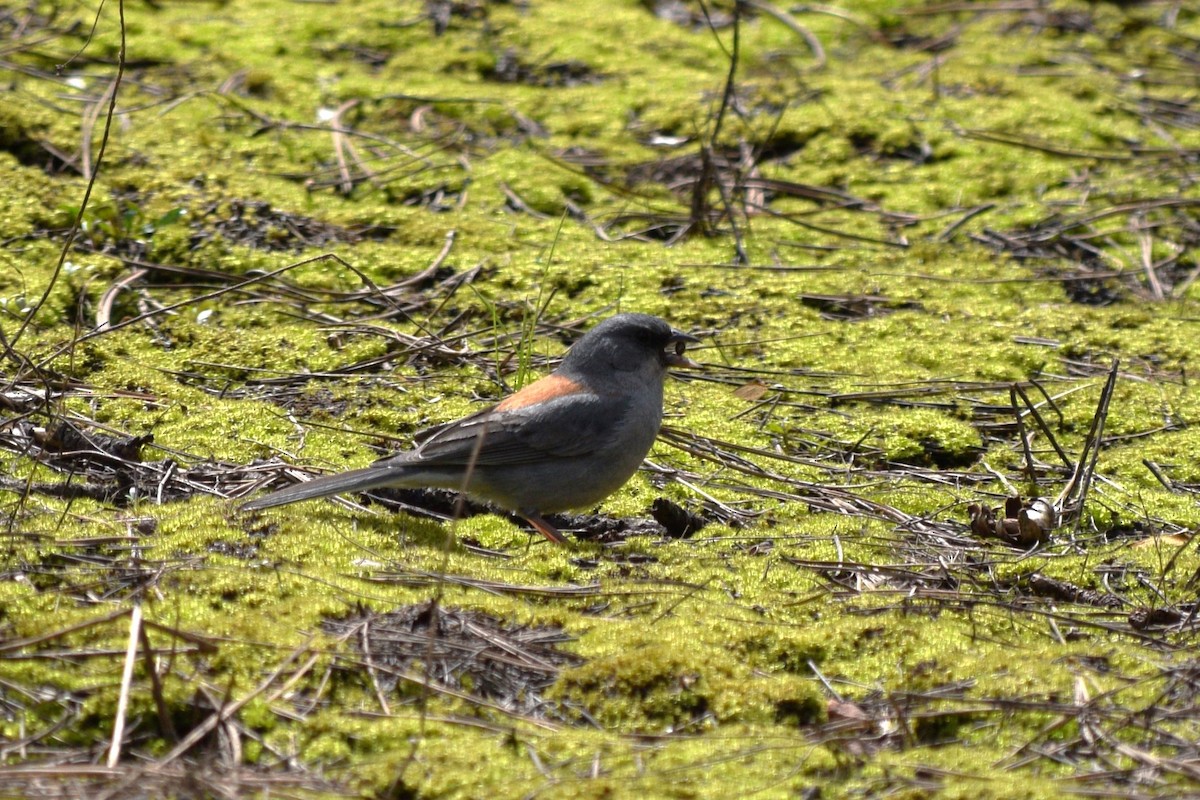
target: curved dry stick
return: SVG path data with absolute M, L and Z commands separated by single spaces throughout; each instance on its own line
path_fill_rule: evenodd
M 342 115 L 357 104 L 358 100 L 350 100 L 345 102 L 336 109 L 330 121 L 334 152 L 341 178 L 341 190 L 343 194 L 348 196 L 354 189 L 354 180 L 349 168 L 346 152 L 346 139 L 342 124 Z
M 122 291 L 147 274 L 148 270 L 144 268 L 139 268 L 118 280 L 107 289 L 102 296 L 96 314 L 96 331 L 106 330 L 110 327 L 112 310 L 116 297 Z
M 824 49 L 819 39 L 809 30 L 798 22 L 790 14 L 763 0 L 740 0 L 746 5 L 756 9 L 772 17 L 790 29 L 804 40 L 812 53 L 815 62 L 812 68 L 816 70 L 823 69 L 827 63 L 827 57 Z
M 98 100 L 87 109 L 81 124 L 81 166 L 83 177 L 87 179 L 91 179 L 93 172 L 91 140 L 94 128 L 106 101 L 115 101 L 114 95 L 119 81 L 119 77 L 109 84 Z
M 1053 504 L 1065 515 L 1068 510 L 1074 515 L 1074 529 L 1078 532 L 1083 516 L 1082 512 L 1086 502 L 1102 443 L 1103 433 L 1109 411 L 1109 407 L 1119 372 L 1119 359 L 1114 359 L 1104 386 L 1087 436 L 1073 475 Z

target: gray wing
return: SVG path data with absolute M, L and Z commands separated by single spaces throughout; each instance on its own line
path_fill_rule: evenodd
M 375 462 L 380 465 L 389 462 L 435 466 L 464 466 L 473 460 L 480 465 L 498 465 L 543 462 L 548 458 L 570 458 L 586 455 L 606 447 L 610 442 L 614 431 L 621 428 L 621 419 L 629 412 L 631 403 L 627 399 L 576 394 L 528 407 L 497 412 L 494 406 L 454 422 L 422 431 L 415 436 L 420 445 L 412 452 Z

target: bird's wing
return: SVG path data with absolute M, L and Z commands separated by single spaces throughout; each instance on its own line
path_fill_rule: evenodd
M 630 407 L 628 401 L 584 392 L 567 394 L 524 405 L 502 403 L 425 433 L 416 451 L 395 457 L 405 463 L 432 466 L 462 466 L 472 462 L 481 465 L 504 465 L 546 461 L 548 457 L 567 458 L 585 455 L 606 446 Z

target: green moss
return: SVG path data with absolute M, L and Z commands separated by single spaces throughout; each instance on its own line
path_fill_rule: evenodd
M 981 15 L 871 1 L 837 14 L 796 14 L 829 55 L 822 70 L 794 31 L 761 12 L 742 20 L 738 91 L 716 144 L 736 157 L 755 157 L 767 207 L 736 218 L 750 264 L 733 266 L 728 221 L 665 244 L 691 212 L 690 184 L 728 73 L 731 32 L 674 24 L 629 1 L 592 13 L 567 2 L 456 7 L 440 36 L 420 8 L 368 0 L 338 18 L 318 3 L 126 8 L 131 65 L 80 243 L 11 354 L 8 344 L 47 288 L 83 192 L 81 118 L 108 87 L 118 42 L 109 16 L 33 48 L 13 39 L 0 118 L 0 310 L 5 382 L 27 363 L 57 371 L 74 389 L 44 414 L 9 386 L 0 394 L 5 558 L 0 568 L 0 640 L 25 643 L 0 658 L 0 734 L 7 742 L 47 732 L 46 747 L 105 748 L 117 706 L 129 617 L 104 618 L 140 599 L 163 669 L 161 709 L 140 659 L 128 710 L 136 758 L 160 756 L 173 745 L 158 716 L 163 709 L 181 733 L 199 723 L 211 698 L 244 698 L 277 668 L 282 677 L 238 713 L 245 762 L 273 767 L 290 759 L 365 796 L 782 797 L 1055 797 L 1079 776 L 1069 762 L 1010 760 L 1081 735 L 1068 717 L 1084 686 L 1101 721 L 1130 715 L 1170 697 L 1164 682 L 1188 655 L 1174 632 L 1132 630 L 1130 611 L 1190 604 L 1200 560 L 1184 534 L 1200 526 L 1193 379 L 1197 312 L 1189 162 L 1198 132 L 1150 109 L 1190 103 L 1174 89 L 1200 22 L 1182 7 L 1167 27 L 1157 5 L 1074 3 Z M 257 474 L 205 485 L 205 471 L 277 456 L 307 468 L 347 469 L 409 445 L 413 431 L 478 409 L 548 368 L 566 345 L 559 326 L 619 309 L 653 312 L 704 335 L 706 372 L 667 384 L 668 424 L 745 449 L 746 472 L 659 442 L 650 458 L 666 472 L 640 473 L 597 509 L 618 518 L 644 517 L 658 497 L 725 515 L 686 541 L 582 542 L 574 552 L 551 547 L 505 517 L 481 515 L 451 523 L 321 501 L 245 516 L 233 505 Z M 529 719 L 406 683 L 380 690 L 320 625 L 362 609 L 388 610 L 433 598 L 518 623 L 561 625 L 580 658 L 548 691 L 555 721 Z M 1070 459 L 1079 457 L 1111 359 L 1122 362 L 1083 525 L 1030 554 L 965 534 L 966 504 L 998 505 L 1014 486 L 1053 498 L 1066 482 L 1046 435 L 1025 419 L 1042 472 L 1028 487 L 1009 405 L 1009 384 L 1021 381 Z M 102 500 L 86 470 L 69 477 L 84 496 L 62 497 L 70 468 L 29 459 L 25 439 L 67 415 L 126 436 L 154 434 L 142 456 L 164 470 L 192 469 L 211 493 L 158 505 L 151 493 Z M 1094 263 L 1067 248 L 1031 255 L 998 253 L 1003 237 L 1046 228 L 1048 219 L 1099 250 Z M 833 695 L 873 710 L 869 755 L 824 722 Z M 511 53 L 537 77 L 568 61 L 587 66 L 590 83 L 499 82 L 495 65 Z M 1032 593 L 1032 573 L 1124 599 L 1129 608 L 1086 606 Z M 290 216 L 256 241 L 233 236 L 227 223 L 252 202 Z M 113 322 L 160 313 L 73 344 L 108 300 Z M 1080 304 L 1088 284 L 1063 279 L 1083 267 L 1113 273 L 1091 287 L 1106 306 Z M 1150 303 L 1143 260 L 1159 263 L 1169 299 Z M 1104 212 L 1157 197 L 1172 201 L 1138 215 Z M 841 297 L 862 316 L 832 314 L 819 295 Z M 50 77 L 81 46 L 88 64 Z M 753 379 L 766 387 L 754 400 L 733 393 Z M 279 276 L 221 294 L 229 285 L 279 270 Z M 26 370 L 20 385 L 42 387 L 49 374 Z M 944 542 L 922 531 L 925 519 L 943 525 Z M 354 297 L 393 286 L 386 303 Z M 87 129 L 95 159 L 103 118 Z M 516 352 L 532 328 L 532 362 Z M 914 516 L 882 517 L 871 503 Z

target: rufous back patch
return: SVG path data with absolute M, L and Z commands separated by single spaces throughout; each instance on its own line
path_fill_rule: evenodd
M 579 384 L 561 375 L 551 374 L 527 386 L 500 402 L 496 407 L 497 411 L 513 410 L 527 407 L 538 403 L 581 392 L 584 388 Z

